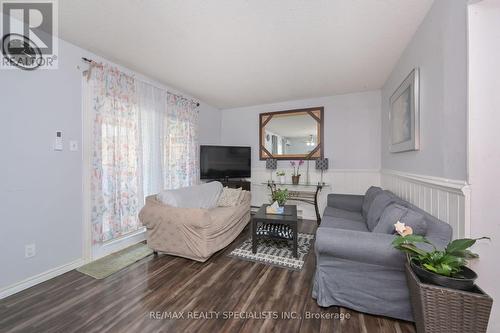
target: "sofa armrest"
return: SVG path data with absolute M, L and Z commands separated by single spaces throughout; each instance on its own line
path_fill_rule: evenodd
M 327 201 L 327 205 L 331 207 L 336 208 L 342 209 L 355 212 L 362 212 L 362 207 L 364 196 L 362 195 L 335 194 L 328 194 Z
M 316 234 L 315 249 L 318 257 L 326 256 L 353 261 L 396 268 L 404 270 L 405 256 L 401 251 L 395 249 L 391 244 L 395 236 L 390 234 L 375 233 L 340 229 L 325 227 L 319 227 Z
M 139 218 L 142 224 L 148 229 L 152 229 L 162 223 L 170 223 L 176 225 L 186 225 L 198 228 L 205 228 L 210 222 L 210 215 L 208 209 L 200 208 L 182 208 L 166 205 L 156 199 L 156 196 L 151 196 L 146 199 L 146 205 L 141 210 L 139 214 Z

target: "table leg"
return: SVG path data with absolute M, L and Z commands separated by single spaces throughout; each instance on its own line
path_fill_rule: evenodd
M 298 222 L 294 224 L 293 231 L 293 254 L 295 258 L 298 258 L 298 233 L 297 226 Z
M 252 219 L 252 252 L 255 254 L 257 251 L 257 236 L 256 231 L 257 227 L 257 223 L 255 219 Z
M 318 196 L 322 188 L 322 186 L 318 185 L 315 193 L 314 200 L 315 211 L 317 219 L 317 222 L 318 226 L 320 225 L 321 221 L 321 217 L 319 212 L 318 201 Z

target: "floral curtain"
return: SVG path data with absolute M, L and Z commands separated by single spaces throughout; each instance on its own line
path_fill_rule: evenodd
M 180 96 L 168 93 L 167 98 L 167 116 L 165 138 L 165 143 L 164 166 L 165 166 L 164 181 L 165 188 L 169 189 L 183 187 L 193 185 L 197 183 L 199 179 L 199 155 L 198 132 L 199 120 L 198 113 L 195 109 L 196 107 L 193 102 Z
M 140 117 L 137 101 L 136 88 L 136 83 L 134 78 L 116 69 L 106 65 L 97 65 L 90 69 L 89 84 L 92 96 L 90 101 L 93 114 L 93 133 L 92 162 L 93 170 L 91 175 L 92 233 L 94 243 L 106 241 L 136 230 L 141 227 L 138 217 L 138 213 L 143 204 L 141 158 Z

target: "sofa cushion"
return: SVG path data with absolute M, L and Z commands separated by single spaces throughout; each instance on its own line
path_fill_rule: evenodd
M 224 187 L 222 192 L 217 203 L 217 206 L 222 207 L 232 207 L 238 204 L 242 193 L 242 188 L 232 189 L 233 188 Z
M 382 191 L 377 193 L 371 204 L 367 214 L 367 226 L 370 231 L 372 231 L 378 223 L 381 216 L 387 206 L 397 201 L 399 199 L 388 191 Z
M 323 216 L 328 216 L 342 218 L 359 222 L 364 222 L 364 219 L 361 213 L 341 209 L 328 206 L 325 209 Z
M 351 230 L 368 232 L 369 231 L 366 225 L 363 221 L 357 221 L 338 217 L 328 216 L 324 216 L 321 222 L 321 227 L 326 227 L 331 228 Z
M 217 202 L 224 186 L 219 182 L 215 181 L 213 182 L 171 190 L 168 190 L 161 192 L 157 195 L 157 199 L 161 202 L 172 207 L 185 208 L 204 208 L 209 209 L 217 206 Z
M 382 191 L 383 190 L 379 187 L 371 186 L 366 192 L 363 200 L 362 207 L 362 214 L 365 219 L 366 219 L 369 209 L 374 199 L 378 193 Z
M 424 216 L 418 212 L 415 211 L 410 208 L 402 206 L 398 204 L 390 204 L 384 211 L 377 226 L 373 230 L 373 232 L 380 233 L 393 234 L 395 231 L 394 224 L 399 221 L 407 226 L 410 226 L 413 230 L 413 234 L 425 236 L 427 229 L 427 224 Z

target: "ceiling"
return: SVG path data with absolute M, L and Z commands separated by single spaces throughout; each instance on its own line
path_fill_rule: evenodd
M 227 108 L 378 89 L 382 86 L 434 0 L 221 0 L 215 1 L 191 0 L 63 0 L 59 4 L 59 31 L 62 38 L 117 63 L 198 98 L 218 108 Z

